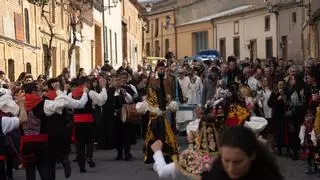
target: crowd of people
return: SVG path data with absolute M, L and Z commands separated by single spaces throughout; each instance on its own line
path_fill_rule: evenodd
M 215 178 L 224 179 L 255 178 L 264 174 L 267 179 L 283 179 L 269 151 L 281 156 L 286 155 L 293 160 L 306 159 L 308 163 L 308 173 L 318 173 L 319 155 L 320 151 L 318 140 L 320 136 L 320 63 L 313 59 L 307 59 L 301 67 L 288 60 L 271 58 L 264 61 L 257 59 L 239 60 L 231 56 L 223 62 L 219 59 L 205 61 L 179 62 L 173 61 L 158 61 L 156 68 L 144 61 L 134 71 L 126 60 L 118 70 L 107 64 L 94 69 L 87 74 L 84 68 L 80 68 L 76 76 L 72 78 L 68 68 L 64 69 L 60 76 L 48 79 L 44 74 L 34 79 L 32 75 L 23 72 L 15 82 L 10 82 L 6 77 L 4 72 L 0 70 L 0 110 L 1 114 L 0 149 L 0 179 L 13 179 L 13 168 L 22 164 L 26 171 L 26 180 L 35 180 L 36 168 L 43 180 L 55 180 L 56 162 L 63 164 L 66 179 L 71 176 L 71 169 L 69 157 L 71 143 L 76 145 L 77 155 L 76 159 L 81 173 L 85 173 L 87 164 L 94 169 L 94 144 L 97 143 L 98 149 L 109 150 L 116 149 L 115 160 L 131 161 L 133 157 L 129 146 L 136 144 L 138 138 L 144 139 L 143 149 L 144 163 L 154 163 L 154 168 L 160 177 L 176 177 L 177 171 L 184 175 L 205 179 Z M 178 144 L 175 137 L 177 133 L 186 134 L 190 144 L 187 150 L 179 152 Z M 191 112 L 181 113 L 178 106 L 191 107 Z

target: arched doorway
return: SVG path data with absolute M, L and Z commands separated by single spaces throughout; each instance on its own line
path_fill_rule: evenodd
M 14 60 L 13 59 L 9 59 L 8 62 L 8 77 L 12 83 L 13 82 L 15 81 L 15 67 Z
M 32 74 L 32 68 L 30 63 L 27 63 L 26 66 L 26 73 L 31 74 Z

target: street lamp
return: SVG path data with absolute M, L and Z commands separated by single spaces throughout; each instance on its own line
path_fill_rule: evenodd
M 110 1 L 109 0 L 109 5 L 107 6 L 102 7 L 105 9 L 103 10 L 105 10 L 116 7 L 119 1 L 120 0 L 112 0 L 112 4 L 114 5 L 110 5 Z
M 147 13 L 150 13 L 152 9 L 152 5 L 149 3 L 148 3 L 145 8 Z
M 269 13 L 273 13 L 277 14 L 278 12 L 278 6 L 273 4 L 273 3 L 268 0 L 264 0 L 264 2 L 269 12 Z

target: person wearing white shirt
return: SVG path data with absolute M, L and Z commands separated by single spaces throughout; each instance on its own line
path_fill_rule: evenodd
M 186 77 L 185 75 L 185 71 L 182 67 L 180 70 L 179 68 L 178 77 L 178 81 L 180 85 L 183 96 L 184 102 L 183 102 L 184 104 L 187 100 L 188 89 L 188 85 L 190 82 L 190 78 Z
M 201 102 L 202 93 L 203 89 L 203 85 L 202 81 L 200 77 L 195 75 L 194 70 L 190 70 L 189 75 L 188 73 L 189 81 L 190 83 L 192 79 L 193 81 L 194 79 L 194 85 L 193 85 L 197 95 L 195 99 L 196 103 L 196 104 L 200 104 Z M 190 89 L 189 90 L 190 92 Z
M 24 96 L 26 100 L 25 107 L 28 114 L 28 122 L 22 126 L 23 134 L 20 139 L 21 143 L 20 147 L 21 151 L 21 155 L 25 163 L 26 175 L 28 179 L 35 179 L 36 171 L 37 168 L 42 179 L 54 179 L 55 168 L 51 167 L 55 154 L 51 152 L 55 150 L 60 153 L 61 148 L 53 146 L 54 142 L 63 142 L 63 139 L 55 140 L 54 136 L 55 136 L 58 127 L 59 121 L 64 120 L 62 115 L 64 108 L 72 108 L 83 107 L 87 101 L 87 92 L 82 93 L 80 100 L 74 100 L 65 94 L 57 92 L 57 96 L 52 100 L 43 99 L 38 91 L 35 82 L 22 85 L 25 93 Z M 71 172 L 71 168 L 69 168 L 69 175 Z M 64 132 L 60 131 L 61 135 Z M 50 140 L 48 139 L 50 134 Z M 59 89 L 59 85 L 57 89 Z
M 87 161 L 90 167 L 95 167 L 95 164 L 92 159 L 93 158 L 94 138 L 94 126 L 93 109 L 92 107 L 93 99 L 90 98 L 90 96 L 93 97 L 93 93 L 88 92 L 92 95 L 89 95 L 88 101 L 86 102 L 85 106 L 81 107 L 75 108 L 73 117 L 74 123 L 75 133 L 75 137 L 77 148 L 77 153 L 78 163 L 80 171 L 80 173 L 85 173 L 86 171 L 85 154 L 85 150 L 87 147 Z M 70 97 L 71 95 L 74 100 L 80 99 L 84 89 L 84 88 L 88 87 L 86 83 L 87 79 L 86 77 L 80 77 L 78 80 L 78 86 L 73 89 L 69 95 Z M 95 100 L 96 102 L 93 103 L 101 103 L 99 102 Z
M 5 148 L 4 147 L 5 135 L 15 129 L 19 128 L 20 125 L 28 121 L 27 113 L 24 107 L 24 99 L 21 97 L 17 97 L 16 100 L 17 103 L 16 106 L 17 113 L 19 114 L 19 117 L 3 117 L 5 116 L 0 117 L 0 179 L 6 179 L 7 177 L 7 175 L 5 169 L 5 151 L 4 153 Z M 1 112 L 6 111 L 6 109 L 0 108 Z M 11 98 L 11 102 L 14 103 L 16 103 L 12 100 Z M 0 96 L 0 100 L 2 100 L 1 98 Z
M 124 104 L 130 104 L 133 102 L 133 98 L 125 89 L 121 88 L 121 80 L 119 75 L 113 75 L 110 80 L 111 80 L 111 87 L 107 90 L 108 98 L 103 108 L 103 116 L 107 119 L 105 133 L 105 141 L 99 146 L 103 149 L 117 149 L 117 155 L 116 160 L 124 160 L 128 161 L 132 160 L 132 156 L 130 148 L 130 140 L 131 136 L 130 132 L 132 127 L 127 124 L 121 117 L 122 113 L 122 108 Z

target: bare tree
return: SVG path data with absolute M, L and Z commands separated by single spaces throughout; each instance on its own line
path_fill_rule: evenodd
M 45 71 L 44 69 L 45 75 L 49 76 L 49 74 L 52 62 L 52 44 L 53 40 L 56 35 L 54 31 L 54 26 L 50 20 L 48 16 L 50 15 L 50 11 L 48 11 L 49 7 L 49 1 L 51 0 L 27 0 L 31 3 L 36 5 L 40 7 L 40 12 L 41 16 L 45 21 L 49 30 L 48 34 L 49 36 L 49 40 L 47 52 L 43 52 L 46 53 L 46 58 L 44 58 L 44 65 Z
M 79 39 L 77 39 L 77 34 L 78 32 L 81 36 L 82 38 L 81 25 L 82 21 L 83 13 L 87 11 L 93 7 L 93 1 L 95 0 L 68 0 L 68 11 L 70 14 L 70 30 L 71 28 L 70 37 L 70 45 L 68 51 L 68 65 L 69 69 L 70 69 L 72 57 L 74 50 L 75 50 L 77 41 L 79 41 Z
M 76 49 L 76 44 L 79 39 L 77 39 L 77 33 L 82 34 L 81 31 L 82 16 L 84 12 L 89 11 L 87 10 L 92 9 L 94 0 L 63 0 L 59 5 L 63 6 L 65 11 L 69 13 L 71 32 L 69 33 L 70 35 L 70 41 L 69 39 L 70 45 L 68 51 L 68 65 L 69 69 L 70 69 L 72 57 L 75 47 Z M 50 20 L 50 16 L 49 3 L 54 0 L 27 0 L 31 3 L 36 5 L 40 7 L 41 11 L 40 13 L 42 18 L 44 19 L 49 30 L 48 34 L 49 36 L 48 51 L 44 53 L 48 56 L 44 59 L 44 63 L 45 73 L 48 77 L 52 63 L 52 44 L 53 40 L 56 35 L 54 31 L 54 27 L 55 27 Z

